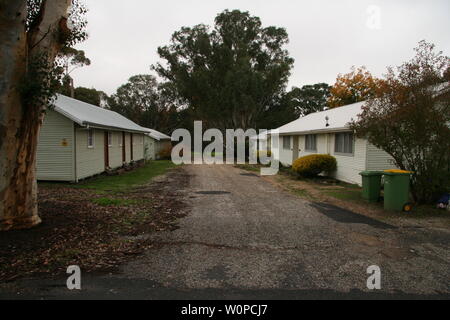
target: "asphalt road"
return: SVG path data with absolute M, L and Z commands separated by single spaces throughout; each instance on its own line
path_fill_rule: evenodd
M 70 293 L 65 287 L 65 279 L 51 279 L 24 280 L 15 284 L 8 293 L 0 293 L 0 298 L 13 298 L 76 299 L 80 298 L 119 299 L 297 299 L 418 298 L 450 298 L 450 233 L 445 229 L 429 229 L 418 226 L 399 226 L 387 224 L 328 205 L 307 201 L 277 188 L 259 176 L 228 166 L 185 166 L 182 170 L 190 174 L 190 187 L 179 192 L 185 198 L 190 212 L 188 216 L 180 221 L 178 230 L 152 234 L 151 238 L 157 245 L 136 260 L 123 266 L 119 274 L 105 275 L 83 275 L 82 281 L 83 291 Z M 381 270 L 381 290 L 367 290 L 367 267 L 377 265 Z M 171 188 L 169 180 L 164 185 Z

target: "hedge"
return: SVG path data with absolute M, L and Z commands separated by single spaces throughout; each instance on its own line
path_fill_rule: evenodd
M 336 158 L 330 155 L 322 154 L 316 154 L 312 155 L 309 155 L 298 159 L 293 162 L 292 170 L 301 176 L 306 177 L 313 177 L 318 175 L 324 172 L 331 172 L 337 170 L 337 163 Z

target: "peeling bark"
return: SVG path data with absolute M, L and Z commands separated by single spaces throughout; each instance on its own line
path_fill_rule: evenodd
M 26 75 L 28 61 L 35 55 L 45 52 L 50 60 L 54 59 L 61 48 L 59 33 L 61 20 L 66 19 L 67 10 L 70 5 L 71 0 L 49 0 L 43 1 L 43 7 L 39 21 L 28 33 L 25 29 L 26 9 L 26 0 L 0 0 L 0 230 L 22 229 L 33 227 L 41 222 L 38 213 L 37 200 L 36 163 L 36 152 L 40 128 L 42 124 L 45 106 L 25 105 L 19 89 L 21 83 Z

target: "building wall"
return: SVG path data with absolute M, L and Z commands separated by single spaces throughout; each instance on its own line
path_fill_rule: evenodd
M 279 154 L 279 159 L 281 164 L 286 166 L 290 166 L 292 165 L 293 153 L 292 149 L 293 143 L 293 138 L 294 137 L 290 136 L 291 142 L 291 148 L 289 149 L 284 149 L 283 146 L 283 136 L 280 136 L 279 139 L 278 144 L 279 145 L 274 147 L 272 151 L 273 151 L 274 155 Z
M 397 167 L 393 164 L 393 160 L 391 156 L 384 151 L 380 149 L 369 143 L 367 143 L 367 170 L 376 170 L 380 171 L 383 170 L 396 169 Z
M 126 149 L 125 147 L 126 153 L 126 163 L 130 163 L 131 161 L 131 146 L 130 148 L 131 138 L 130 133 L 126 132 L 125 135 L 125 141 Z
M 158 159 L 160 158 L 159 153 L 165 149 L 171 147 L 172 145 L 171 141 L 169 140 L 159 140 L 161 141 L 156 141 L 156 159 Z
M 88 147 L 88 130 L 84 128 L 76 128 L 76 163 L 77 179 L 83 179 L 101 173 L 105 171 L 104 148 L 104 130 L 98 129 L 94 129 L 94 146 L 91 148 Z
M 338 165 L 338 169 L 333 176 L 335 178 L 342 181 L 362 185 L 362 178 L 359 173 L 366 170 L 367 148 L 367 141 L 364 139 L 355 138 L 354 145 L 354 151 L 353 155 L 346 155 L 336 154 L 334 150 L 335 148 L 335 135 L 331 134 L 329 139 L 332 152 L 331 153 L 337 160 Z
M 54 111 L 49 110 L 46 115 L 40 133 L 37 151 L 37 180 L 60 181 L 75 181 L 74 168 L 74 122 Z
M 138 161 L 144 159 L 144 134 L 134 133 L 133 136 L 133 159 L 134 161 Z
M 123 165 L 122 150 L 122 132 L 120 131 L 112 131 L 112 144 L 109 148 L 109 164 L 111 169 L 115 169 L 120 167 Z
M 361 184 L 362 180 L 359 174 L 362 171 L 366 170 L 367 148 L 367 143 L 365 139 L 355 138 L 354 145 L 354 153 L 350 155 L 335 154 L 335 135 L 332 133 L 328 134 L 318 134 L 316 139 L 317 143 L 317 151 L 315 152 L 305 150 L 305 135 L 291 137 L 291 149 L 294 146 L 293 139 L 299 139 L 299 157 L 306 156 L 312 154 L 328 154 L 332 155 L 337 159 L 338 169 L 332 176 L 337 179 L 348 183 Z M 293 151 L 283 149 L 283 137 L 280 136 L 279 144 L 280 152 L 280 162 L 284 165 L 292 165 L 293 161 Z
M 145 134 L 144 141 L 144 156 L 146 160 L 156 160 L 156 145 L 157 141 L 151 137 L 146 135 Z

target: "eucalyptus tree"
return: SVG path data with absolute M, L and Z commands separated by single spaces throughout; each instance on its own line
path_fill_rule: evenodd
M 0 0 L 0 230 L 27 228 L 40 224 L 37 205 L 36 152 L 39 133 L 46 109 L 50 104 L 61 76 L 61 68 L 56 66 L 55 59 L 64 47 L 70 47 L 86 38 L 85 26 L 87 22 L 84 15 L 87 9 L 77 0 Z
M 171 44 L 158 48 L 158 52 L 163 61 L 153 67 L 165 81 L 169 82 L 182 103 L 188 108 L 191 115 L 195 120 L 203 120 L 205 127 L 212 127 L 224 130 L 228 128 L 240 128 L 245 129 L 258 127 L 258 121 L 269 108 L 275 97 L 283 93 L 294 61 L 284 46 L 288 43 L 288 35 L 285 29 L 272 26 L 263 27 L 260 18 L 251 15 L 247 12 L 225 10 L 217 16 L 213 27 L 201 24 L 193 27 L 184 27 L 172 35 Z

